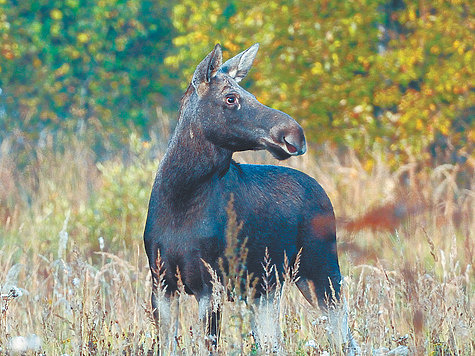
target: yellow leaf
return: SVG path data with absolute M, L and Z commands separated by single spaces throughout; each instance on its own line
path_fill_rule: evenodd
M 416 122 L 416 129 L 420 131 L 424 129 L 424 125 L 422 120 L 421 119 L 417 119 Z
M 322 74 L 323 72 L 323 67 L 321 63 L 319 62 L 315 62 L 312 67 L 311 70 L 312 74 L 317 75 Z
M 445 125 L 441 125 L 439 128 L 440 132 L 445 135 L 448 135 L 449 131 L 449 128 Z
M 77 39 L 80 43 L 84 43 L 88 42 L 89 38 L 88 34 L 83 32 L 84 33 L 80 33 L 77 35 Z
M 64 17 L 63 16 L 62 12 L 58 9 L 53 9 L 52 11 L 51 9 L 50 15 L 52 19 L 56 20 L 60 20 Z
M 370 172 L 373 168 L 374 164 L 374 161 L 370 159 L 369 159 L 365 162 L 364 167 L 364 168 L 366 172 Z
M 339 66 L 339 58 L 337 53 L 333 53 L 332 56 L 332 58 L 334 62 L 335 66 Z

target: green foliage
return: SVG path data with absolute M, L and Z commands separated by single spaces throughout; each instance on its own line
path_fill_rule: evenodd
M 467 155 L 474 140 L 472 119 L 462 120 L 463 113 L 475 104 L 474 92 L 470 90 L 474 80 L 473 39 L 473 18 L 469 15 L 471 7 L 468 1 L 405 1 L 363 0 L 338 2 L 322 1 L 275 1 L 257 2 L 245 0 L 228 2 L 183 0 L 173 8 L 173 23 L 180 35 L 173 39 L 178 50 L 175 55 L 167 57 L 165 63 L 175 68 L 183 68 L 183 88 L 194 67 L 210 50 L 215 42 L 220 42 L 229 56 L 256 42 L 261 42 L 261 53 L 247 83 L 262 102 L 285 111 L 304 123 L 311 141 L 323 142 L 328 141 L 350 146 L 362 153 L 374 145 L 388 149 L 393 163 L 413 157 L 420 158 L 438 133 L 450 139 L 453 145 Z
M 441 134 L 450 138 L 452 145 L 462 150 L 461 155 L 468 155 L 475 140 L 473 133 L 473 119 L 466 119 L 467 111 L 475 105 L 475 96 L 472 90 L 475 70 L 473 54 L 473 17 L 469 16 L 470 10 L 469 1 L 408 2 L 404 9 L 391 13 L 391 20 L 401 28 L 400 32 L 389 31 L 388 49 L 372 69 L 380 78 L 375 88 L 373 104 L 379 107 L 382 112 L 381 117 L 388 128 L 388 133 L 379 139 L 386 146 L 403 150 L 412 155 L 417 155 Z
M 165 78 L 171 77 L 165 67 L 160 65 L 166 52 L 170 47 L 173 31 L 168 15 L 170 5 L 165 1 L 116 0 L 84 1 L 73 0 L 45 2 L 0 0 L 0 86 L 3 90 L 0 105 L 5 105 L 8 115 L 0 118 L 0 130 L 10 131 L 15 128 L 28 133 L 35 138 L 42 129 L 64 129 L 70 131 L 81 131 L 83 124 L 92 127 L 102 138 L 113 134 L 128 137 L 126 130 L 133 124 L 138 127 L 146 127 L 155 115 L 155 108 L 161 97 L 170 93 L 169 83 Z
M 475 146 L 473 111 L 475 105 L 473 31 L 473 6 L 466 0 L 415 1 L 411 0 L 298 1 L 278 0 L 259 2 L 247 0 L 221 2 L 217 1 L 181 0 L 172 4 L 162 0 L 115 0 L 87 1 L 72 0 L 47 2 L 0 0 L 0 113 L 0 139 L 17 129 L 29 139 L 40 140 L 44 131 L 64 131 L 83 134 L 95 149 L 115 149 L 124 143 L 132 127 L 145 134 L 154 121 L 156 106 L 177 108 L 179 91 L 185 88 L 197 63 L 208 53 L 216 42 L 221 42 L 228 57 L 257 42 L 261 42 L 261 53 L 246 83 L 263 103 L 288 112 L 304 125 L 310 142 L 325 142 L 350 147 L 362 155 L 370 148 L 385 150 L 393 167 L 409 160 L 423 160 L 431 156 L 443 156 L 435 162 L 463 162 Z
M 24 234 L 31 237 L 30 245 L 22 248 L 34 250 L 47 247 L 57 250 L 58 236 L 66 219 L 70 237 L 82 251 L 90 252 L 99 250 L 98 238 L 103 237 L 107 252 L 122 251 L 132 244 L 141 242 L 152 183 L 158 163 L 151 152 L 156 152 L 156 145 L 164 145 L 160 140 L 152 146 L 149 141 L 143 141 L 136 132 L 128 136 L 129 145 L 124 148 L 124 153 L 101 163 L 97 163 L 97 157 L 86 142 L 71 141 L 69 146 L 64 145 L 64 152 L 58 152 L 55 147 L 27 147 L 36 154 L 27 158 L 26 166 L 15 165 L 22 153 L 15 151 L 15 147 L 9 148 L 7 139 L 0 152 L 0 248 L 15 244 L 19 235 Z M 21 215 L 23 219 L 24 228 L 18 225 L 18 219 Z
M 95 241 L 102 236 L 109 246 L 109 250 L 114 251 L 129 245 L 134 241 L 141 240 L 144 227 L 151 185 L 158 163 L 150 158 L 150 147 L 148 143 L 141 140 L 133 133 L 130 137 L 130 146 L 131 158 L 126 161 L 117 159 L 97 164 L 101 179 L 101 186 L 94 198 L 84 205 L 77 222 L 77 231 L 85 231 L 89 236 L 89 241 Z

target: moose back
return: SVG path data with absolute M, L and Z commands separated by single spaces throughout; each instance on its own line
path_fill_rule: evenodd
M 299 171 L 278 166 L 238 164 L 232 160 L 233 152 L 249 150 L 266 150 L 279 160 L 306 153 L 306 143 L 302 127 L 289 115 L 261 104 L 254 96 L 237 84 L 250 70 L 258 49 L 257 44 L 222 64 L 222 51 L 219 45 L 197 66 L 190 84 L 182 99 L 177 126 L 159 168 L 153 185 L 144 235 L 145 246 L 153 278 L 152 304 L 157 322 L 167 323 L 169 299 L 177 289 L 177 268 L 180 273 L 186 291 L 195 296 L 199 303 L 200 317 L 207 322 L 209 335 L 216 335 L 219 312 L 210 308 L 211 276 L 203 261 L 207 262 L 214 270 L 219 270 L 218 259 L 224 256 L 227 217 L 226 208 L 231 197 L 234 196 L 234 208 L 238 221 L 242 222 L 239 239 L 247 238 L 246 271 L 255 276 L 262 276 L 264 255 L 267 248 L 272 262 L 281 272 L 285 253 L 291 260 L 301 250 L 298 286 L 309 302 L 315 294 L 321 306 L 326 306 L 326 301 L 339 298 L 341 276 L 337 257 L 335 221 L 332 205 L 324 190 L 314 179 Z M 165 283 L 165 299 L 158 301 L 159 277 L 161 273 Z M 258 284 L 256 298 L 263 293 Z M 157 265 L 158 255 L 163 263 Z

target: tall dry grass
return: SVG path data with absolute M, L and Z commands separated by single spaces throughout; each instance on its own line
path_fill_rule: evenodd
M 149 300 L 151 280 L 141 238 L 153 176 L 164 148 L 164 141 L 143 142 L 132 134 L 127 155 L 120 155 L 98 164 L 93 152 L 80 141 L 72 140 L 61 153 L 51 146 L 33 147 L 26 165 L 20 166 L 18 153 L 11 142 L 3 141 L 0 152 L 0 282 L 1 293 L 0 336 L 0 354 L 24 353 L 54 355 L 105 354 L 155 354 L 159 346 L 152 320 Z M 271 160 L 266 153 L 244 153 L 235 158 L 239 161 L 290 165 L 315 177 L 330 195 L 338 220 L 338 236 L 341 268 L 345 277 L 343 291 L 348 305 L 350 326 L 365 355 L 427 354 L 434 355 L 470 355 L 474 353 L 474 277 L 472 269 L 474 246 L 474 190 L 473 169 L 467 185 L 461 186 L 457 180 L 462 167 L 458 165 L 445 165 L 433 169 L 411 165 L 393 171 L 385 164 L 383 153 L 371 152 L 373 168 L 364 167 L 354 154 L 341 155 L 328 147 L 321 151 L 281 163 Z M 309 306 L 288 277 L 282 292 L 279 320 L 282 331 L 282 352 L 291 355 L 315 355 L 336 353 L 327 337 L 328 320 L 319 311 Z M 252 307 L 239 298 L 223 298 L 223 291 L 239 287 L 232 279 L 243 277 L 236 275 L 214 289 L 223 312 L 221 336 L 218 347 L 219 354 L 258 354 L 251 335 L 250 318 Z M 173 348 L 177 354 L 190 355 L 208 354 L 198 316 L 198 307 L 194 298 L 181 292 L 173 302 L 171 317 L 179 323 Z

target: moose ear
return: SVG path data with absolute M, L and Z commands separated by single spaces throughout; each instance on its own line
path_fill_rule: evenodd
M 207 55 L 199 64 L 195 70 L 194 75 L 193 73 L 192 83 L 197 91 L 201 83 L 209 83 L 211 79 L 215 76 L 222 63 L 222 50 L 220 44 L 216 44 L 212 52 Z
M 259 48 L 259 44 L 257 43 L 252 46 L 246 50 L 240 53 L 227 61 L 221 66 L 220 71 L 227 74 L 233 78 L 238 82 L 242 80 L 246 76 L 250 69 L 256 56 L 257 52 Z

